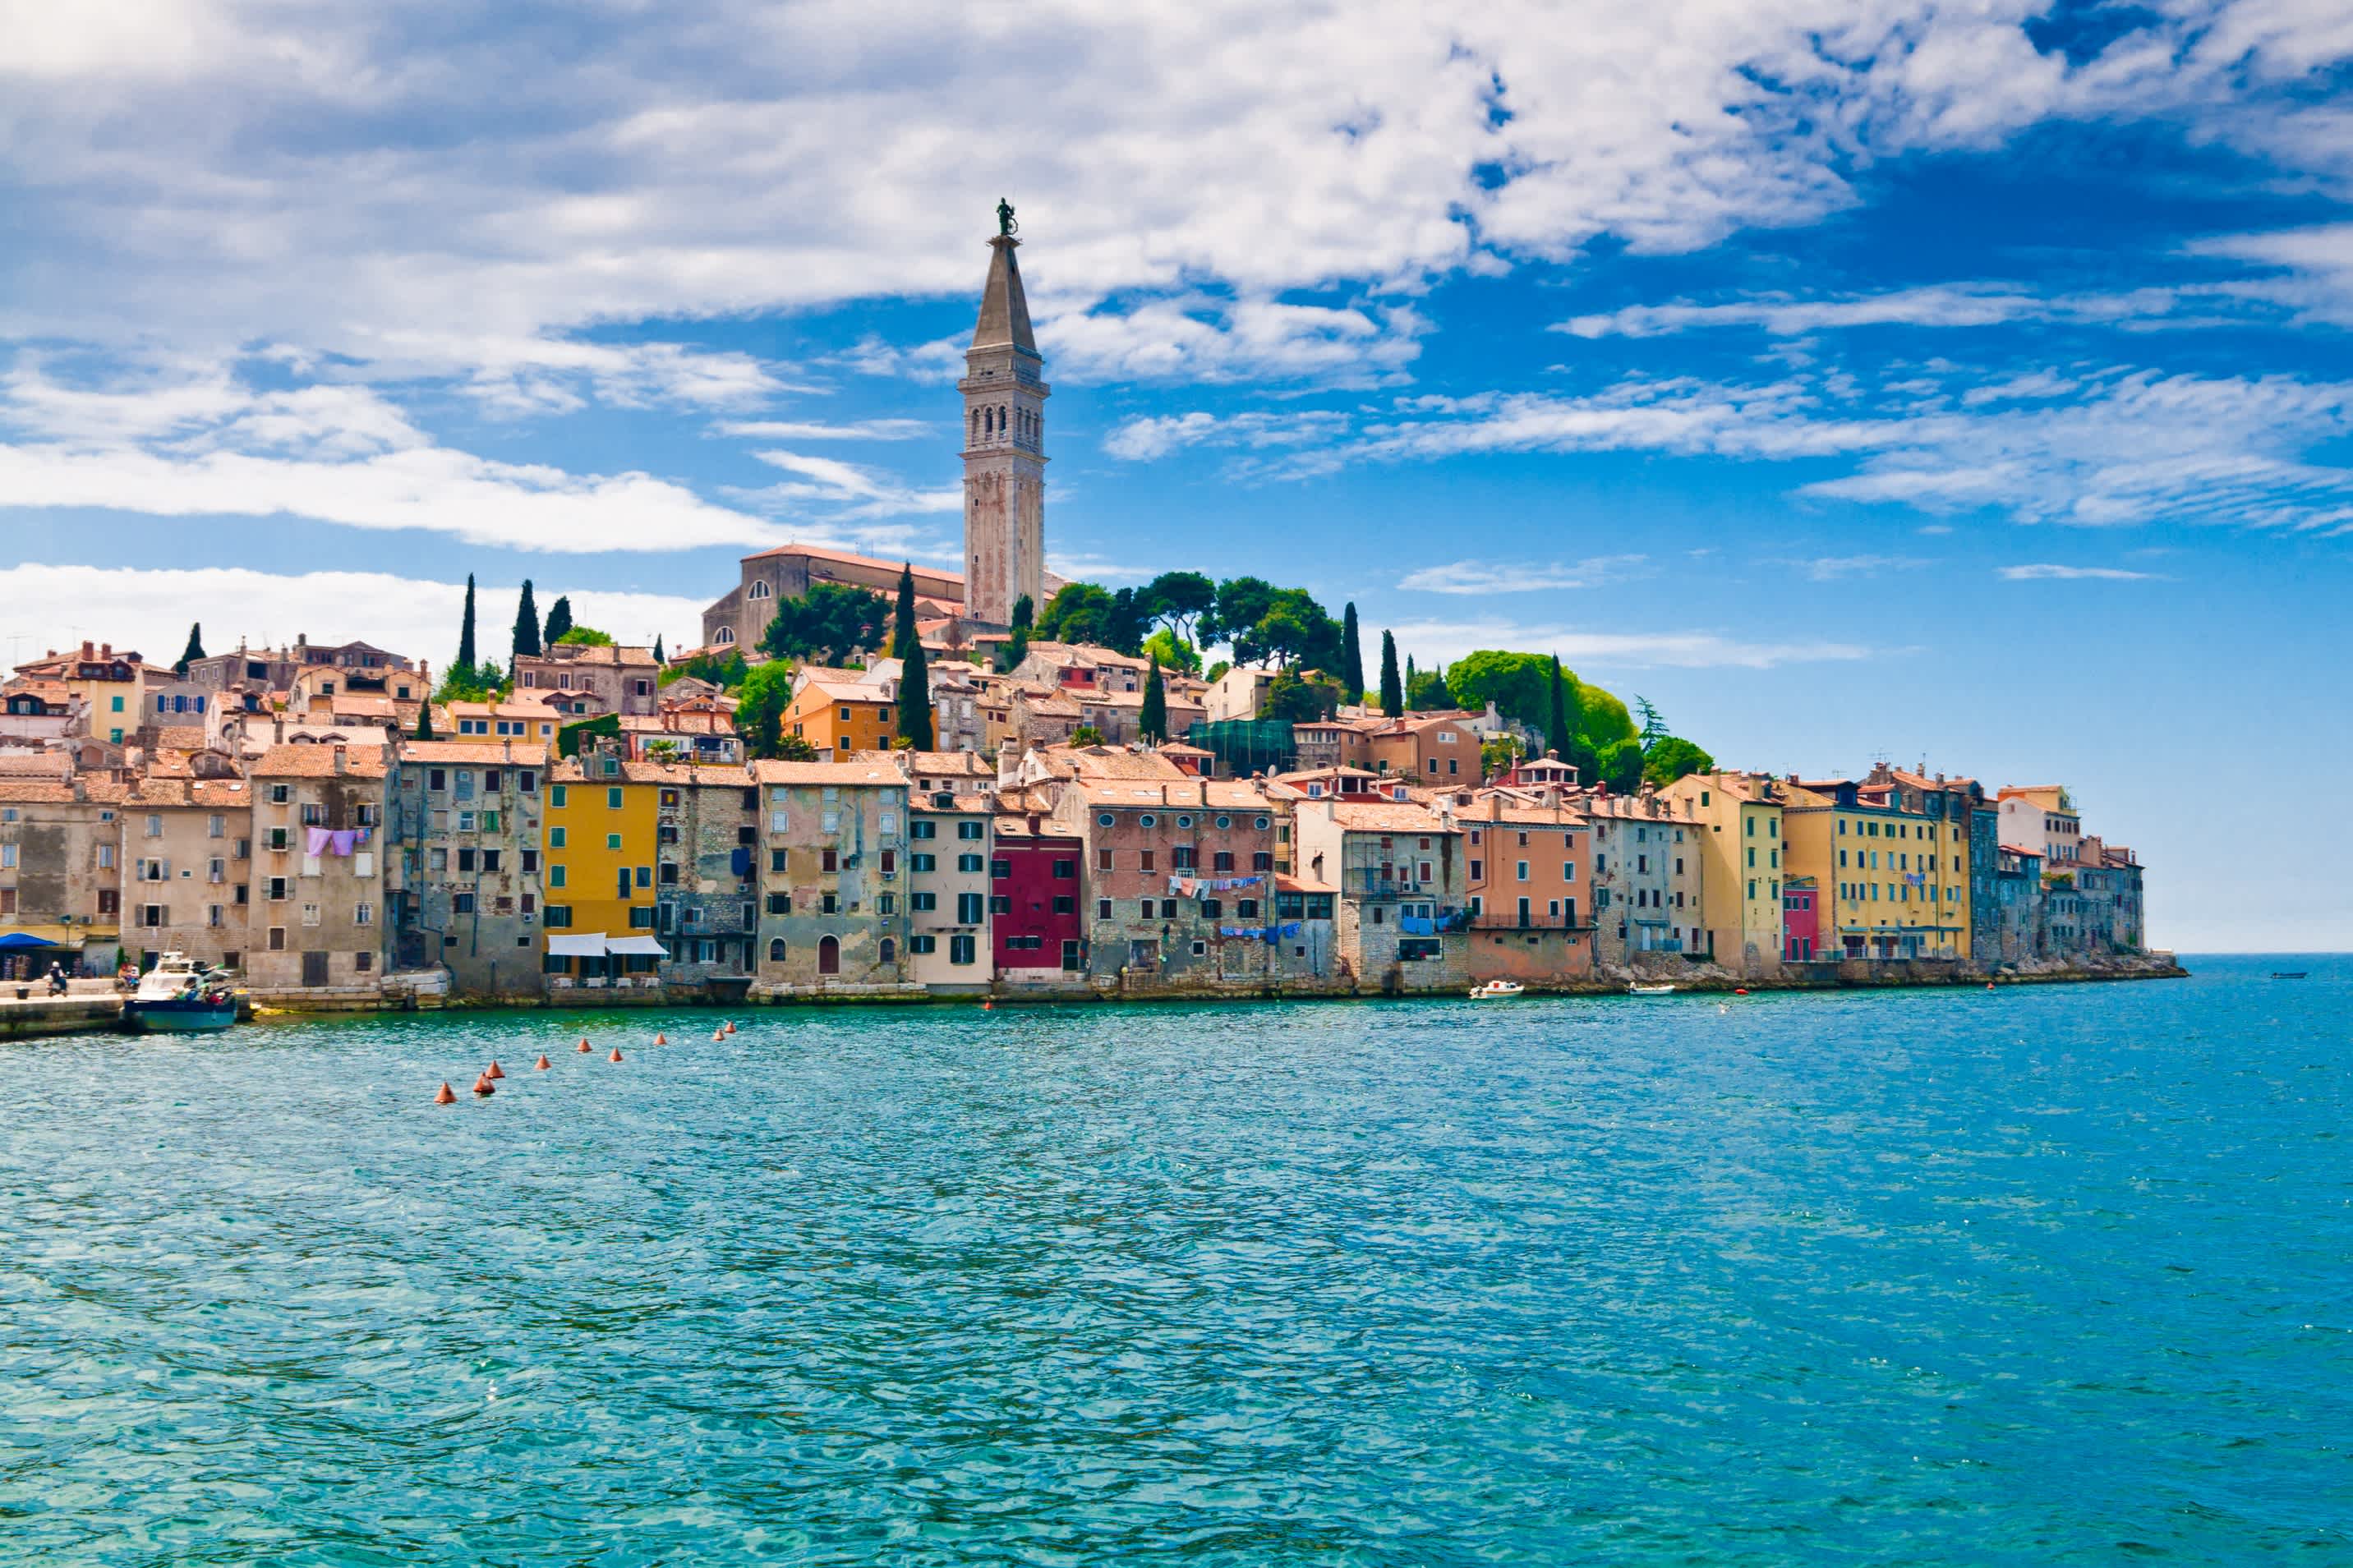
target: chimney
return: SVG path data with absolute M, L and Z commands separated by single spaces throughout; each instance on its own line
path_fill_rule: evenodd
M 93 643 L 86 639 L 81 643 L 80 655 L 85 660 L 96 658 L 96 651 Z
M 340 776 L 347 772 L 347 752 L 344 744 L 337 743 L 332 748 L 333 772 Z
M 997 784 L 1000 789 L 1012 789 L 1018 786 L 1019 768 L 1019 755 L 1016 742 L 1008 736 L 1000 742 L 997 751 Z
M 1039 814 L 1033 811 L 1027 814 L 1028 833 L 1034 838 L 1041 834 L 1041 821 Z

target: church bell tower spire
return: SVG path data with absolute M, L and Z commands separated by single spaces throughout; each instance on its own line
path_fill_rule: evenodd
M 967 351 L 967 374 L 958 384 L 964 416 L 965 614 L 982 623 L 1008 626 L 1016 599 L 1027 595 L 1035 611 L 1043 611 L 1043 402 L 1050 395 L 1032 331 L 1016 252 L 1019 245 L 1011 205 L 1001 200 L 997 208 L 999 233 L 988 241 L 992 253 L 975 333 Z

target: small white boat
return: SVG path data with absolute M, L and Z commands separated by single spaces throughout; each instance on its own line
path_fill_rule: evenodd
M 1629 985 L 1629 994 L 1642 996 L 1656 996 L 1674 994 L 1678 988 L 1672 984 L 1666 983 L 1648 984 L 1637 983 Z
M 193 960 L 176 949 L 164 953 L 154 968 L 142 976 L 132 994 L 124 1002 L 123 1017 L 132 1028 L 146 1032 L 171 1033 L 216 1032 L 234 1025 L 238 1010 L 230 973 Z
M 1525 990 L 1522 984 L 1506 980 L 1498 979 L 1490 981 L 1472 989 L 1469 993 L 1470 999 L 1478 1000 L 1508 999 L 1522 995 Z

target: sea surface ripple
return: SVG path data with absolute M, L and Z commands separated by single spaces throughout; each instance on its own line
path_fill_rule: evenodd
M 718 1043 L 711 1013 L 494 1013 L 264 1023 L 199 1041 L 83 1037 L 0 1048 L 0 1555 L 11 1563 L 1290 1563 L 2353 1561 L 2353 965 L 2274 983 L 2274 960 L 2202 960 L 2189 982 L 1736 998 L 751 1011 Z M 512 1075 L 487 1102 L 461 1093 L 492 1056 Z

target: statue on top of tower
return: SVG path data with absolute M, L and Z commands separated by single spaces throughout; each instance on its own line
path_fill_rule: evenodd
M 1008 201 L 1002 197 L 996 210 L 1000 227 L 1000 237 L 1012 237 L 1018 233 L 1018 226 L 1014 215 L 1015 210 Z

